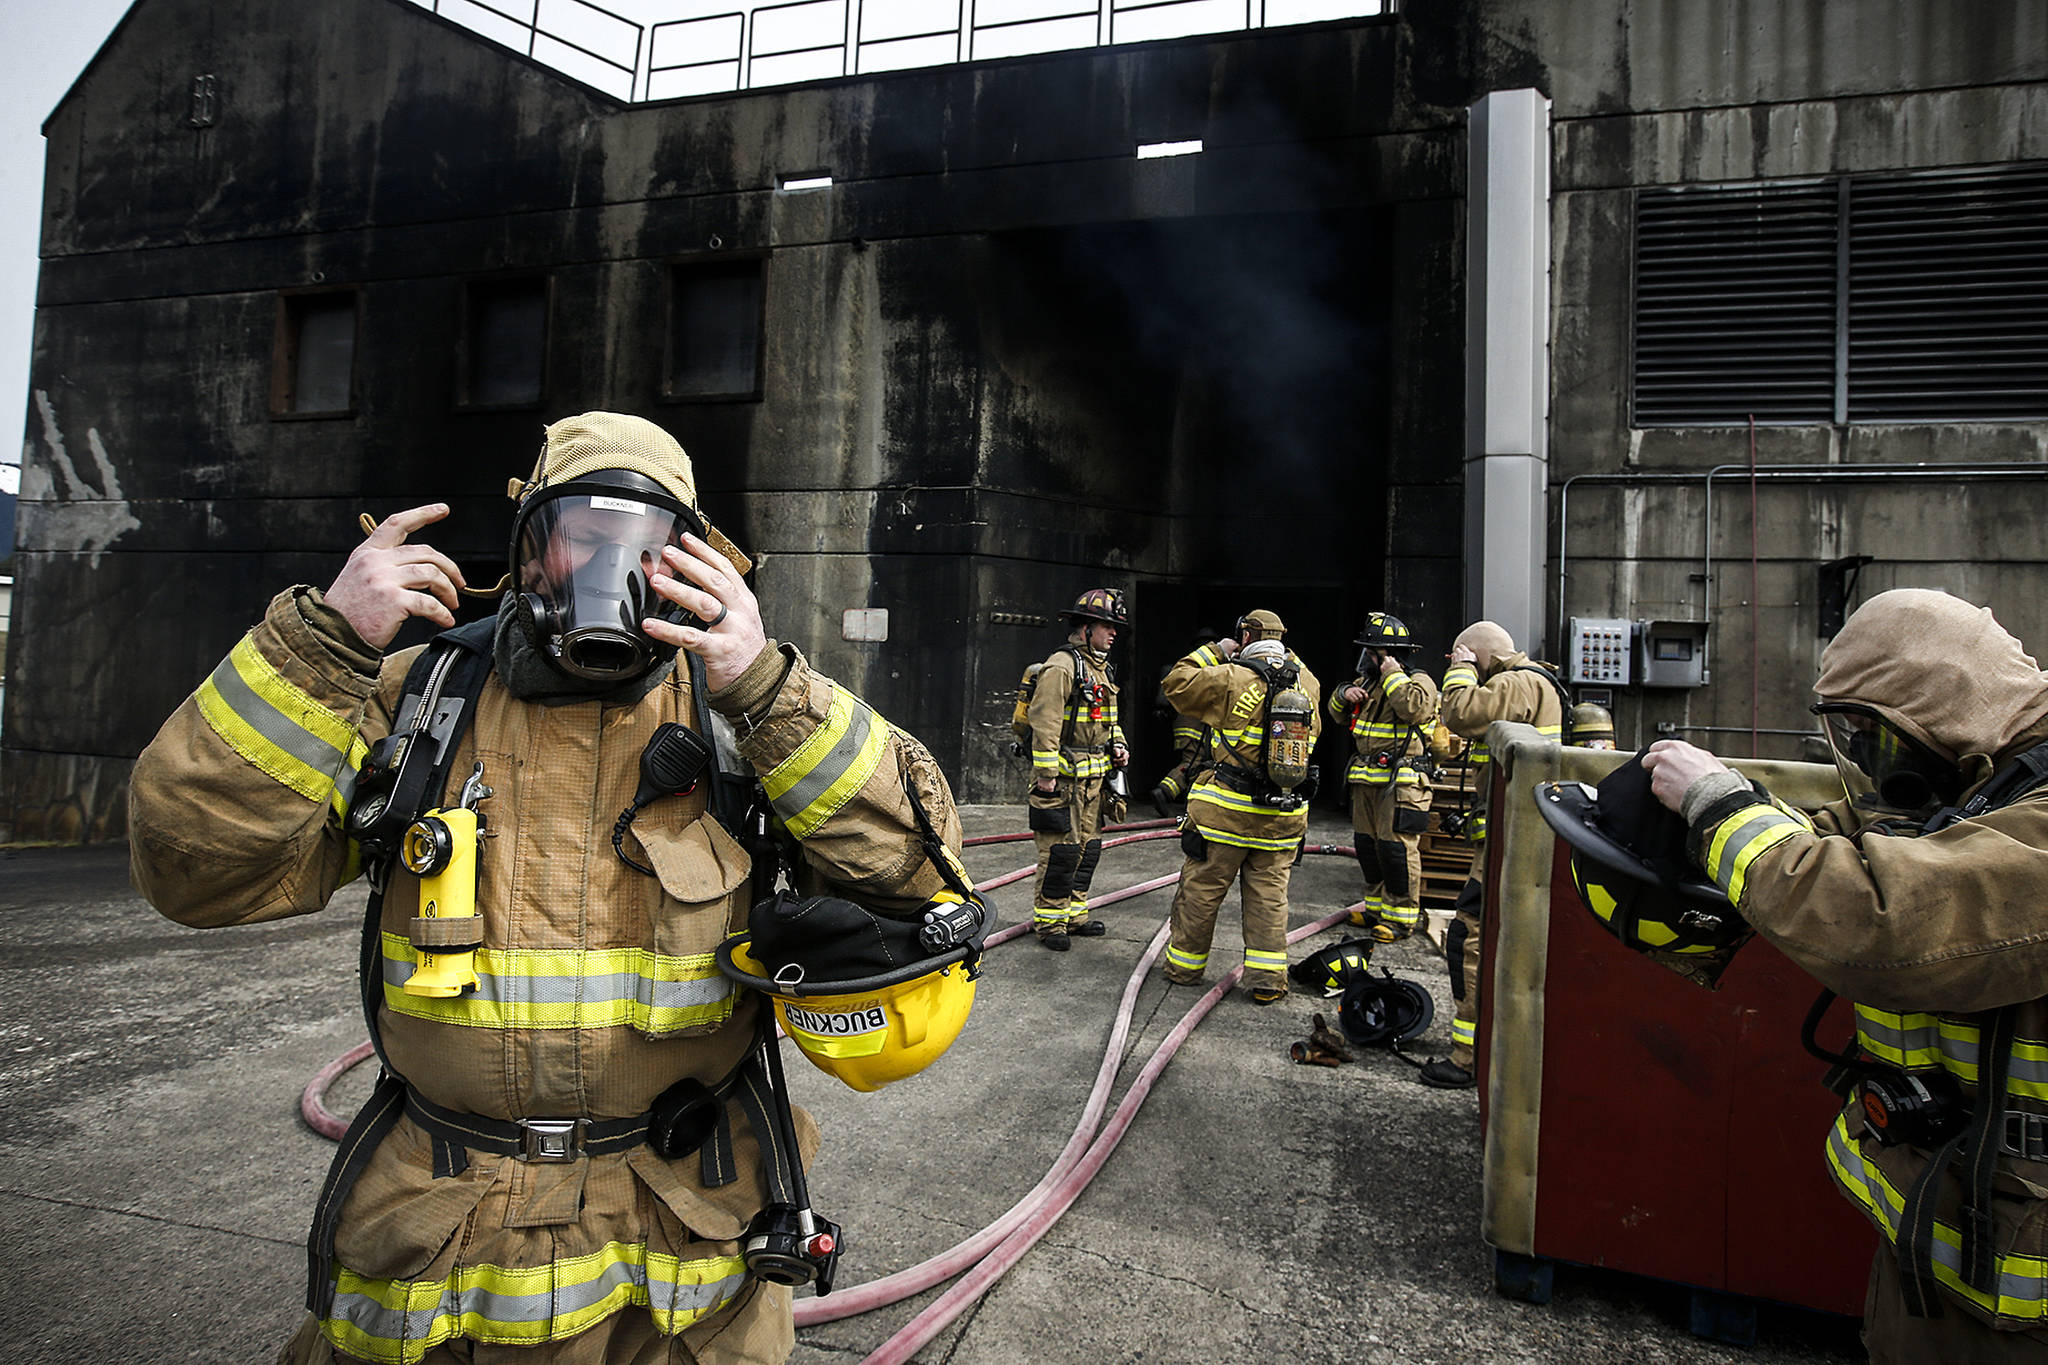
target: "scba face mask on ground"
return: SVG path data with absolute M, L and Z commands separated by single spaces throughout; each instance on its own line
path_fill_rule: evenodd
M 648 617 L 679 624 L 695 618 L 654 593 L 650 585 L 665 546 L 680 545 L 684 533 L 705 536 L 703 522 L 650 480 L 621 470 L 535 493 L 520 511 L 513 534 L 512 555 L 520 625 L 551 663 L 572 676 L 603 682 L 629 680 L 673 653 L 673 648 L 650 639 L 640 625 Z

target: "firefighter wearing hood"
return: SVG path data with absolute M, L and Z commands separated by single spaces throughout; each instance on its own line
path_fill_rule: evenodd
M 1286 937 L 1290 872 L 1305 836 L 1314 780 L 1307 758 L 1320 731 L 1320 683 L 1281 640 L 1286 628 L 1276 613 L 1260 609 L 1239 618 L 1239 635 L 1197 647 L 1170 668 L 1161 688 L 1174 709 L 1210 728 L 1209 765 L 1193 782 L 1182 823 L 1184 860 L 1171 913 L 1171 934 L 1160 971 L 1175 984 L 1199 984 L 1204 978 L 1218 910 L 1231 885 L 1241 880 L 1245 988 L 1252 1001 L 1266 1005 L 1284 998 L 1288 989 Z
M 2042 1360 L 2048 1346 L 2048 931 L 2048 790 L 2006 785 L 2033 772 L 2015 761 L 2048 740 L 2048 677 L 1989 611 L 1938 591 L 1906 589 L 1880 593 L 1853 614 L 1823 654 L 1815 706 L 1844 778 L 1846 799 L 1808 818 L 1769 801 L 1707 751 L 1678 740 L 1659 741 L 1644 753 L 1656 797 L 1687 820 L 1691 853 L 1755 930 L 1830 989 L 1855 1002 L 1860 1055 L 1901 1070 L 1932 1095 L 1948 1090 L 1958 1137 L 1879 1130 L 1867 1090 L 1853 1090 L 1825 1145 L 1835 1183 L 1881 1233 L 1866 1305 L 1864 1337 L 1875 1363 Z M 1979 1082 L 2003 1069 L 2003 1093 L 1978 1094 Z M 1980 1120 L 1992 1128 L 1982 1143 L 1968 1132 Z
M 1476 845 L 1471 874 L 1456 900 L 1454 918 L 1446 933 L 1446 954 L 1451 987 L 1456 1003 L 1450 1057 L 1430 1061 L 1418 1074 L 1425 1083 L 1441 1088 L 1464 1088 L 1475 1083 L 1476 998 L 1480 967 L 1481 924 L 1485 903 L 1483 882 L 1489 779 L 1486 731 L 1496 721 L 1528 724 L 1553 741 L 1561 737 L 1565 715 L 1560 686 L 1551 673 L 1517 649 L 1507 630 L 1486 619 L 1468 626 L 1454 640 L 1442 689 L 1440 715 L 1445 726 L 1470 742 L 1467 759 L 1475 768 L 1476 797 L 1465 826 L 1465 837 Z
M 790 1290 L 749 1274 L 740 1239 L 770 1197 L 747 1108 L 707 1097 L 729 1140 L 666 1156 L 649 1143 L 650 1105 L 692 1080 L 717 1088 L 753 1050 L 761 1001 L 720 974 L 712 955 L 772 877 L 706 809 L 712 781 L 649 801 L 615 842 L 614 819 L 635 800 L 642 752 L 666 721 L 697 729 L 699 689 L 731 729 L 728 772 L 762 777 L 776 818 L 799 842 L 803 876 L 852 889 L 877 908 L 909 914 L 942 889 L 907 793 L 914 790 L 945 843 L 957 849 L 960 830 L 947 784 L 924 748 L 766 633 L 743 555 L 701 518 L 688 455 L 663 429 L 636 417 L 594 412 L 550 425 L 538 467 L 512 486 L 520 504 L 509 554 L 513 579 L 496 619 L 468 626 L 491 661 L 437 805 L 455 805 L 455 785 L 473 772 L 484 831 L 476 852 L 473 984 L 433 995 L 405 989 L 436 921 L 409 854 L 373 869 L 382 907 L 366 938 L 375 1032 L 404 1096 L 377 1140 L 343 1146 L 360 1164 L 316 1222 L 310 1314 L 283 1359 L 411 1364 L 519 1347 L 493 1359 L 779 1362 L 793 1349 Z M 329 588 L 289 587 L 139 757 L 129 800 L 135 884 L 169 918 L 198 927 L 251 923 L 316 912 L 362 869 L 350 806 L 366 750 L 393 731 L 414 650 L 388 648 L 409 618 L 451 627 L 465 575 L 420 535 L 450 511 L 438 503 L 392 514 L 355 550 Z M 798 1112 L 798 1146 L 815 1148 L 816 1126 Z

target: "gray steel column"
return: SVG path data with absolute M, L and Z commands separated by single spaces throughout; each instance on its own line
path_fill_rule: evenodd
M 1549 285 L 1549 100 L 1534 89 L 1495 91 L 1470 107 L 1468 128 L 1466 417 L 1464 586 L 1467 619 L 1491 619 L 1510 631 L 1518 646 L 1537 657 L 1543 650 L 1546 526 Z

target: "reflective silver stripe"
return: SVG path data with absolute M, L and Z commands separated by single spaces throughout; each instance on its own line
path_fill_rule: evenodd
M 1937 1220 L 1932 1247 L 1936 1281 L 1948 1292 L 2012 1319 L 2037 1323 L 2048 1317 L 2048 1260 L 2013 1252 L 1998 1255 L 1997 1301 L 1965 1284 L 1961 1274 L 1960 1232 L 1948 1222 Z M 1864 1160 L 1859 1144 L 1848 1136 L 1845 1114 L 1831 1128 L 1826 1149 L 1827 1159 L 1837 1184 L 1879 1224 L 1889 1242 L 1896 1243 L 1904 1201 L 1902 1193 L 1893 1188 L 1877 1166 Z
M 287 715 L 251 687 L 238 668 L 234 652 L 215 667 L 208 679 L 222 701 L 251 731 L 292 759 L 341 786 L 341 777 L 346 774 L 348 792 L 352 792 L 356 774 L 347 753 Z M 251 646 L 247 652 L 259 663 L 269 666 Z M 321 714 L 337 726 L 344 723 L 322 709 Z M 314 705 L 310 697 L 305 697 L 306 705 Z

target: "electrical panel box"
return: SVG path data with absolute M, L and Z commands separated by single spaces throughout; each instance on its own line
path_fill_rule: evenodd
M 1649 688 L 1691 688 L 1705 685 L 1709 677 L 1706 666 L 1707 622 L 1701 621 L 1673 620 L 1645 620 L 1637 624 L 1636 653 L 1640 685 Z
M 1592 683 L 1625 686 L 1632 683 L 1631 667 L 1634 650 L 1634 623 L 1626 619 L 1594 618 L 1571 618 L 1567 680 L 1576 684 Z

